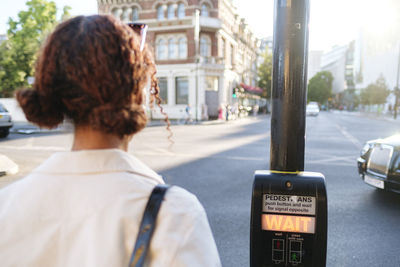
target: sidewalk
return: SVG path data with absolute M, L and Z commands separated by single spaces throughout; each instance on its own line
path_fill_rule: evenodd
M 10 133 L 26 134 L 43 133 L 44 133 L 66 132 L 72 129 L 72 125 L 67 124 L 69 123 L 64 123 L 57 127 L 58 128 L 52 129 L 40 128 L 39 126 L 32 124 L 28 122 L 19 121 L 15 121 L 12 123 L 14 123 L 13 127 L 10 129 Z
M 378 114 L 370 112 L 356 111 L 343 111 L 335 110 L 331 110 L 327 112 L 330 112 L 334 114 L 339 114 L 353 116 L 366 117 L 372 119 L 380 120 L 384 120 L 400 124 L 400 114 L 398 114 L 397 119 L 395 119 L 393 118 L 393 114 Z

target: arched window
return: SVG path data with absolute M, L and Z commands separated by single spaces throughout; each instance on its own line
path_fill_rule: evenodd
M 201 36 L 200 41 L 200 55 L 204 57 L 209 57 L 211 54 L 211 42 L 209 37 L 207 36 Z
M 186 38 L 183 37 L 179 39 L 178 44 L 178 57 L 182 59 L 182 58 L 186 58 L 187 56 L 187 42 Z
M 168 5 L 167 14 L 167 18 L 169 19 L 173 19 L 175 16 L 175 6 L 173 4 L 169 4 L 171 5 Z
M 122 11 L 123 13 L 122 9 L 118 8 L 114 8 L 112 11 L 113 16 L 118 19 L 121 19 Z
M 157 9 L 157 19 L 159 20 L 163 20 L 165 18 L 164 15 L 164 9 L 162 5 L 159 5 Z
M 157 59 L 160 60 L 166 59 L 166 43 L 164 39 L 160 39 L 157 43 L 156 50 L 157 48 Z
M 126 23 L 127 22 L 131 21 L 132 10 L 131 8 L 127 8 L 123 10 L 122 18 L 121 20 Z
M 202 4 L 201 9 L 201 16 L 206 17 L 210 16 L 209 15 L 209 9 L 207 5 L 206 4 Z
M 132 10 L 132 21 L 136 21 L 139 20 L 139 15 L 138 8 L 134 7 Z
M 177 58 L 176 49 L 176 39 L 174 38 L 170 38 L 168 42 L 168 57 L 169 59 L 173 59 Z
M 184 18 L 185 16 L 185 7 L 183 3 L 180 3 L 178 6 L 178 18 Z

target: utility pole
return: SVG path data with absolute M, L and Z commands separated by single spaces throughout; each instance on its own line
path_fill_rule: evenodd
M 304 170 L 305 130 L 305 112 L 307 88 L 308 30 L 309 12 L 309 0 L 294 1 L 288 0 L 280 0 L 275 2 L 275 15 L 273 49 L 272 103 L 271 128 L 271 155 L 270 170 L 293 172 Z
M 199 91 L 198 87 L 199 79 L 199 74 L 198 67 L 200 59 L 199 47 L 200 23 L 200 12 L 197 8 L 194 13 L 195 17 L 194 16 L 195 23 L 194 21 L 195 26 L 194 31 L 195 53 L 195 64 L 196 68 L 195 77 L 195 117 L 196 123 L 198 120 L 198 101 L 199 95 L 198 97 Z
M 398 100 L 400 92 L 399 82 L 400 70 L 400 41 L 399 44 L 399 50 L 398 63 L 397 76 L 396 83 L 394 91 L 395 91 L 395 96 L 394 113 L 394 119 L 398 119 L 397 118 Z
M 275 0 L 274 25 L 274 40 L 272 90 L 271 143 L 270 170 L 255 170 L 252 195 L 250 234 L 250 267 L 281 266 L 291 266 L 326 267 L 327 237 L 327 198 L 324 174 L 313 172 L 304 172 L 305 128 L 305 115 L 307 79 L 308 37 L 309 11 L 309 0 Z M 306 197 L 314 208 L 311 212 L 301 211 L 297 212 L 287 207 Z M 302 224 L 299 220 L 305 220 L 310 223 Z

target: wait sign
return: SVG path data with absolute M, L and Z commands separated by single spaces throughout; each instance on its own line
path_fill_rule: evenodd
M 304 233 L 315 234 L 315 217 L 301 216 L 280 215 L 276 214 L 262 214 L 262 229 L 267 231 L 288 232 Z

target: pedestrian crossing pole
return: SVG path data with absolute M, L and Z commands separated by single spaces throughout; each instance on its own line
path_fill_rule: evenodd
M 309 0 L 276 0 L 275 5 L 273 51 L 272 99 L 271 130 L 270 170 L 293 172 L 304 170 L 305 130 L 305 111 L 307 91 L 307 73 L 309 22 Z
M 259 170 L 255 172 L 252 196 L 250 238 L 250 267 L 294 266 L 321 267 L 326 266 L 327 232 L 327 201 L 325 179 L 321 173 L 311 172 L 304 172 L 305 135 L 307 83 L 307 73 L 309 22 L 309 0 L 275 0 L 274 21 L 273 56 L 271 133 L 270 170 Z

